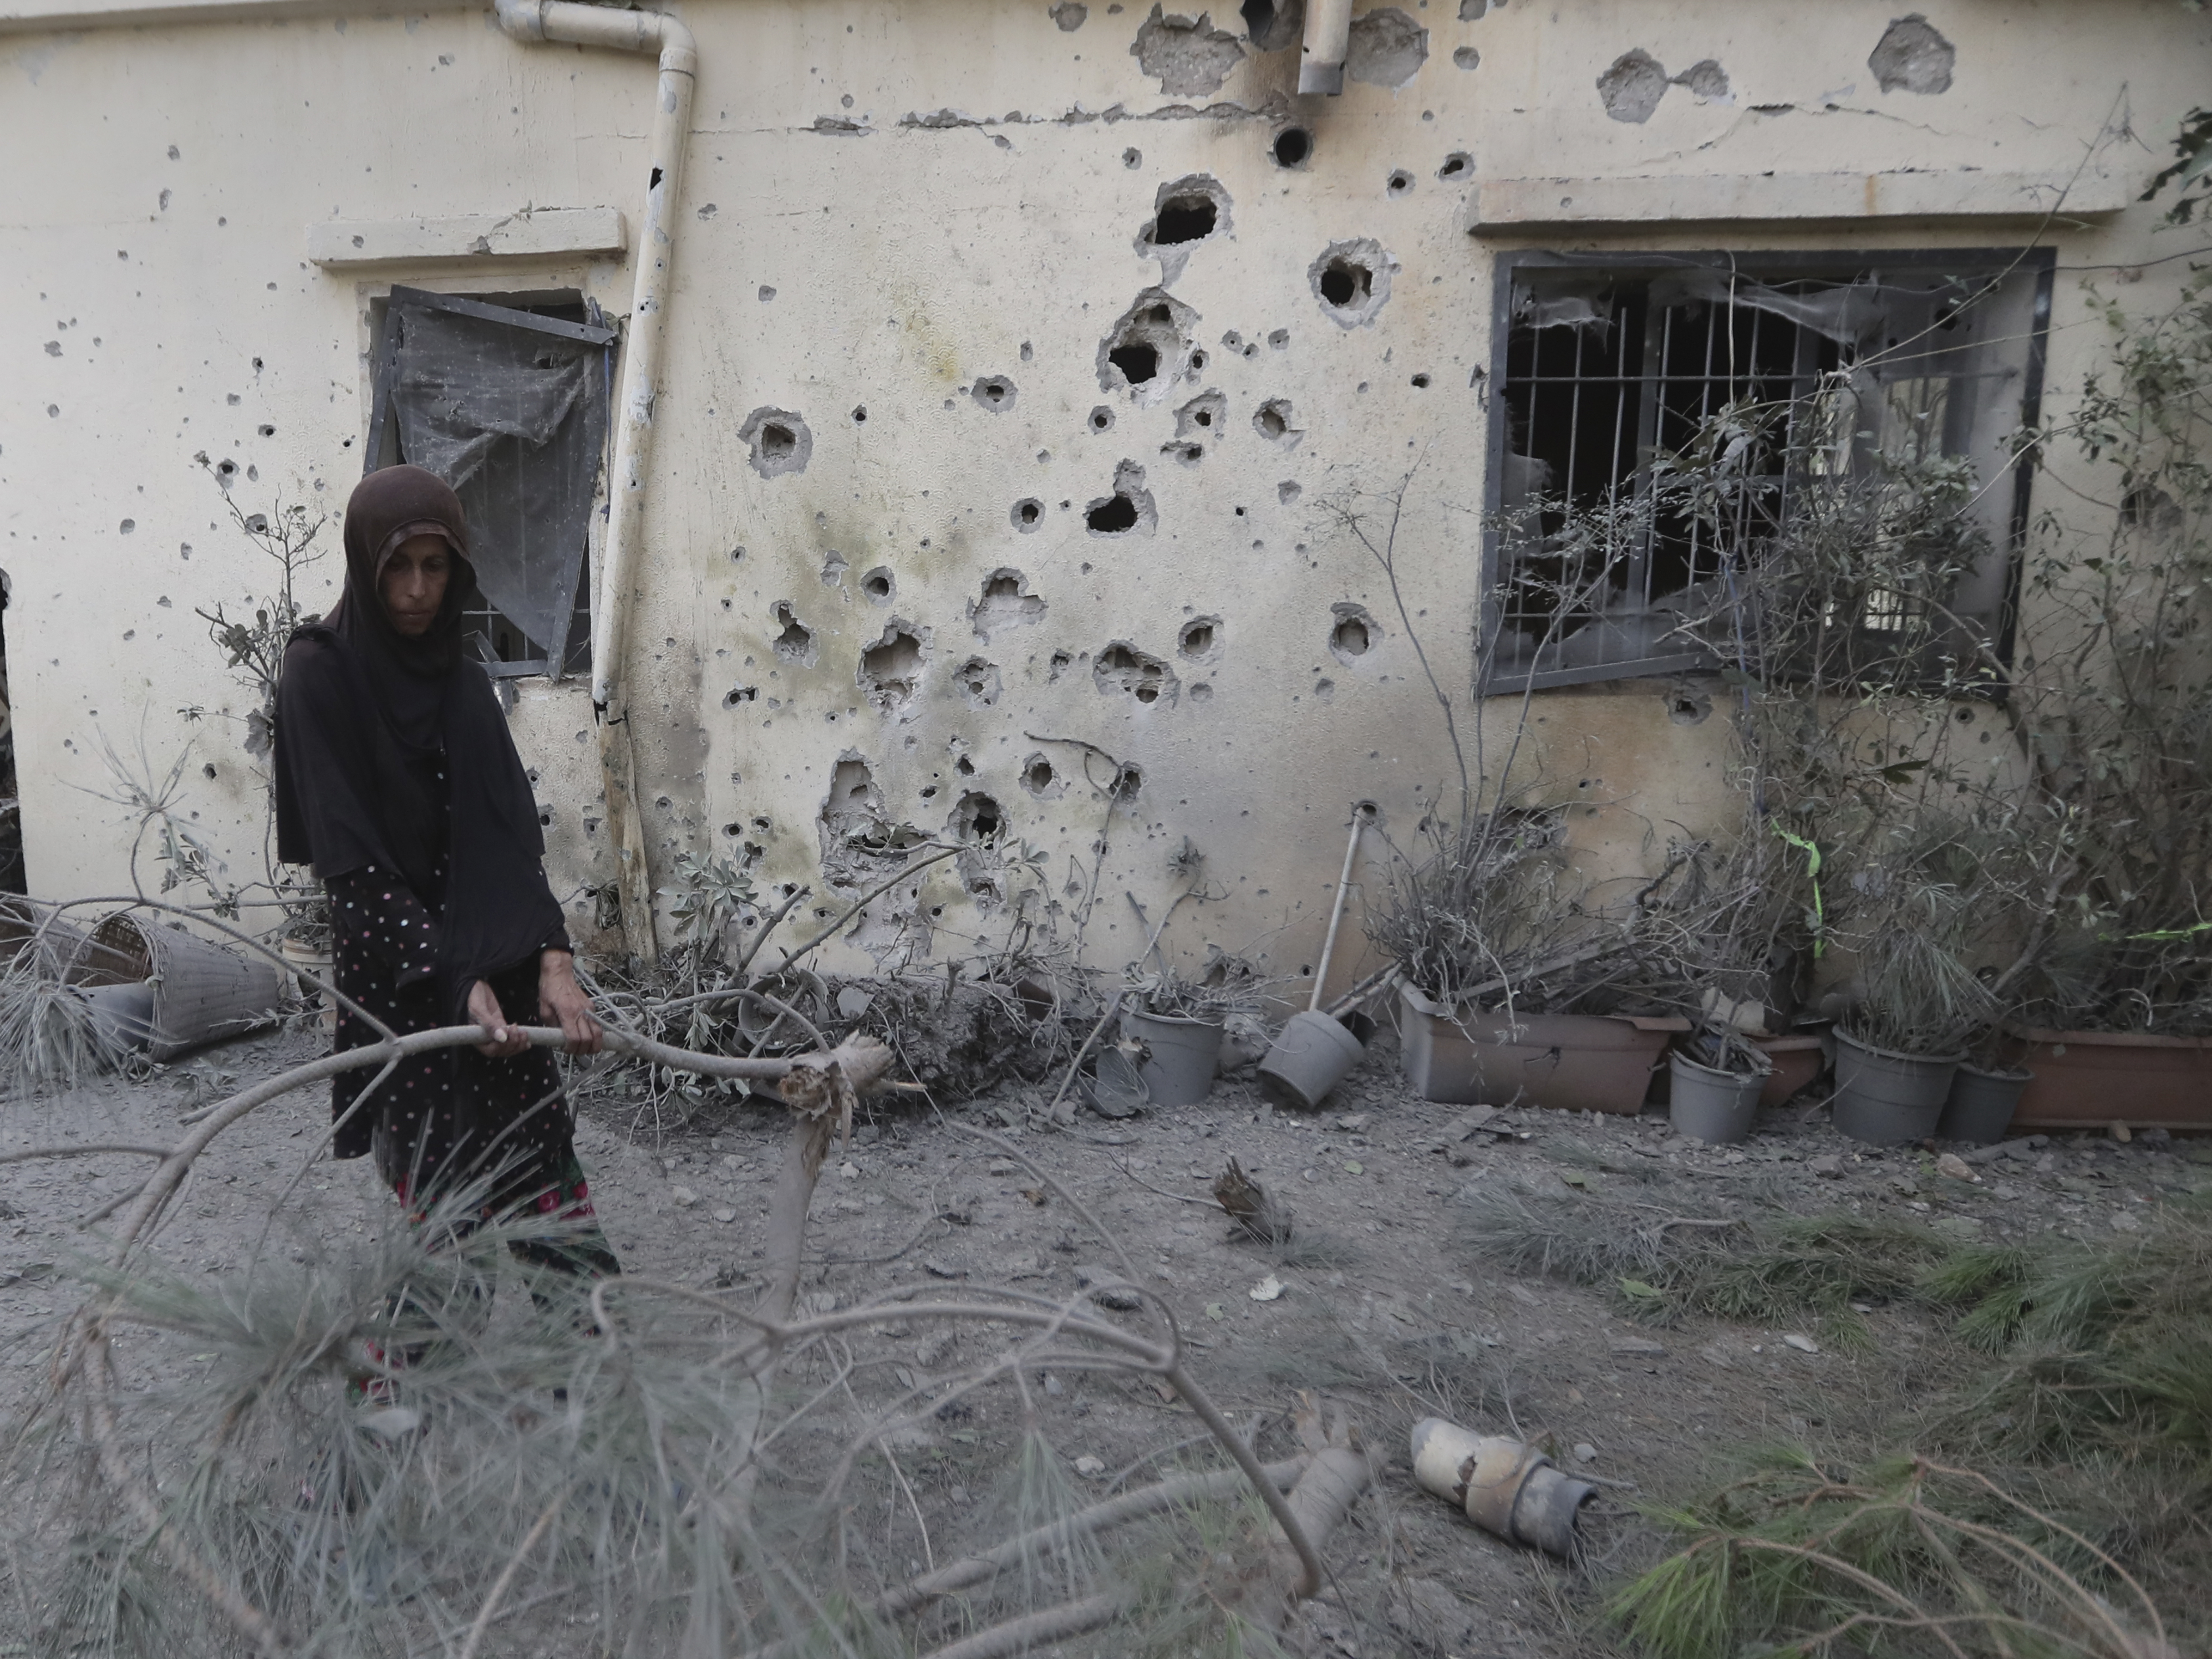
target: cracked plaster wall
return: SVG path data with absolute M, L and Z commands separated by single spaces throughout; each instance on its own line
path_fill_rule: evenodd
M 1374 799 L 1402 839 L 1452 765 L 1389 589 L 1329 509 L 1420 463 L 1399 547 L 1407 601 L 1438 670 L 1456 691 L 1471 679 L 1493 248 L 1464 232 L 1465 188 L 1480 177 L 1929 166 L 2069 171 L 2126 82 L 2135 129 L 2160 143 L 2212 69 L 2206 24 L 2159 0 L 2096 9 L 1977 3 L 1923 15 L 1954 52 L 1943 92 L 1882 91 L 1870 58 L 1903 11 L 1850 1 L 1772 9 L 1704 5 L 1402 5 L 1388 32 L 1403 87 L 1352 82 L 1340 100 L 1294 100 L 1297 43 L 1259 51 L 1234 9 L 1211 15 L 1201 67 L 1177 56 L 1167 91 L 1133 52 L 1151 9 L 951 1 L 926 9 L 822 0 L 801 8 L 692 4 L 702 59 L 631 673 L 637 776 L 658 884 L 679 848 L 752 859 L 763 882 L 823 884 L 824 808 L 842 756 L 866 763 L 868 836 L 971 832 L 979 821 L 1047 853 L 1047 898 L 1060 903 L 1113 805 L 1091 954 L 1114 964 L 1136 951 L 1123 888 L 1156 907 L 1187 836 L 1229 900 L 1182 912 L 1173 941 L 1188 959 L 1257 943 L 1291 975 L 1317 947 L 1351 800 Z M 575 288 L 625 312 L 626 261 L 496 261 L 326 275 L 303 258 L 310 221 L 498 212 L 526 203 L 618 206 L 635 227 L 649 69 L 617 55 L 520 46 L 471 13 L 0 38 L 0 147 L 55 161 L 14 173 L 0 227 L 0 294 L 18 325 L 0 336 L 0 562 L 33 887 L 57 896 L 127 885 L 127 830 L 84 789 L 106 787 L 100 738 L 166 762 L 191 741 L 188 807 L 237 878 L 258 868 L 260 788 L 230 723 L 175 712 L 243 706 L 191 611 L 266 585 L 192 453 L 234 459 L 243 506 L 301 498 L 334 513 L 358 473 L 369 298 L 394 280 L 488 293 Z M 1631 683 L 1539 700 L 1540 748 L 1592 870 L 1639 869 L 1667 833 L 1726 816 L 1727 721 L 1670 720 L 1670 684 Z M 523 681 L 512 720 L 550 817 L 549 865 L 582 938 L 611 868 L 583 687 Z M 1879 225 L 1640 231 L 1621 246 L 1990 246 L 2022 227 Z M 1168 387 L 1100 386 L 1108 331 L 1163 283 L 1202 359 Z M 1005 925 L 988 858 L 935 866 L 904 901 L 944 954 Z M 1150 252 L 1138 245 L 1169 184 L 1197 176 L 1220 187 L 1220 229 Z M 2063 262 L 2120 264 L 2153 255 L 2150 209 L 2054 234 Z M 2060 278 L 2046 410 L 2062 406 L 2094 343 L 2078 282 Z M 1321 255 L 1369 244 L 1391 262 L 1385 303 L 1329 307 Z M 1666 72 L 1643 121 L 1608 118 L 1598 82 L 1631 51 Z M 763 410 L 804 419 L 804 466 L 757 467 L 745 422 Z M 1116 805 L 1111 769 L 1056 738 L 1090 743 L 1142 773 Z M 1133 527 L 1102 534 L 1086 515 L 1126 492 Z M 337 569 L 335 522 L 308 598 L 326 598 Z M 2171 291 L 2154 270 L 2129 301 Z M 806 648 L 774 648 L 795 617 Z

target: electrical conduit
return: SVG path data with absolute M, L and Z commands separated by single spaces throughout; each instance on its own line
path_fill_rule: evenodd
M 665 13 L 621 9 L 572 0 L 495 0 L 495 15 L 503 32 L 516 40 L 554 42 L 657 55 L 658 77 L 648 151 L 649 176 L 627 337 L 607 530 L 593 618 L 592 699 L 600 717 L 601 757 L 617 864 L 623 931 L 632 953 L 649 958 L 657 953 L 652 930 L 651 894 L 623 692 L 626 634 L 637 588 L 641 531 L 674 249 L 675 210 L 680 191 L 697 64 L 695 39 L 683 23 Z

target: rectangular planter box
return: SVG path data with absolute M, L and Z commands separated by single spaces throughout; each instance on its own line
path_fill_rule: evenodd
M 1553 1109 L 1634 1115 L 1640 1111 L 1655 1068 L 1671 1033 L 1688 1028 L 1686 1020 L 1612 1016 L 1518 1014 L 1462 1008 L 1456 1016 L 1410 988 L 1401 987 L 1401 1065 L 1409 1086 L 1423 1098 L 1445 1103 L 1533 1104 Z
M 2158 1035 L 2027 1030 L 2016 1033 L 2006 1061 L 2033 1072 L 2012 1119 L 2011 1133 L 2060 1129 L 2103 1129 L 2117 1120 L 2134 1128 L 2160 1127 L 2176 1132 L 2212 1132 L 2212 1038 L 2166 1036 Z

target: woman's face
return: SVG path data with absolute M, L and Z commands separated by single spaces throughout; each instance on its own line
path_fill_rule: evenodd
M 422 534 L 407 538 L 386 560 L 380 578 L 380 595 L 392 624 L 401 635 L 413 638 L 428 633 L 441 611 L 451 574 L 452 556 L 449 545 L 440 535 Z

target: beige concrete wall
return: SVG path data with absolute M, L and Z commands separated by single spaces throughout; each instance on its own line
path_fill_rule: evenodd
M 2020 180 L 2068 181 L 2106 205 L 2134 195 L 2212 67 L 2212 23 L 2166 1 L 1952 4 L 1926 14 L 1956 50 L 1948 91 L 1881 90 L 1868 60 L 1896 14 L 1876 3 L 1532 5 L 1402 2 L 1427 54 L 1398 88 L 1353 81 L 1340 100 L 1294 100 L 1297 49 L 1256 51 L 1235 14 L 1212 19 L 1227 40 L 1181 50 L 1165 84 L 1200 87 L 1206 53 L 1227 66 L 1218 88 L 1170 93 L 1136 56 L 1146 9 L 1001 3 L 717 3 L 684 8 L 702 53 L 632 670 L 638 771 L 657 883 L 678 849 L 757 854 L 763 880 L 823 885 L 821 816 L 842 757 L 860 758 L 884 820 L 941 835 L 969 791 L 994 799 L 1009 834 L 1045 853 L 1042 900 L 1072 907 L 1106 834 L 1089 953 L 1109 964 L 1136 954 L 1130 890 L 1157 916 L 1186 836 L 1224 898 L 1177 918 L 1178 951 L 1257 946 L 1291 975 L 1313 960 L 1352 800 L 1375 800 L 1399 835 L 1455 776 L 1435 705 L 1380 568 L 1345 527 L 1411 476 L 1395 549 L 1403 599 L 1446 690 L 1463 701 L 1473 680 L 1492 283 L 1498 247 L 2010 246 L 2039 233 L 2060 255 L 2049 380 L 2057 405 L 2101 343 L 2075 266 L 2136 266 L 2183 246 L 2143 207 L 2038 226 Z M 264 584 L 193 454 L 237 461 L 232 494 L 251 511 L 301 498 L 335 515 L 359 470 L 368 300 L 395 281 L 492 292 L 574 286 L 626 312 L 626 261 L 524 258 L 325 271 L 306 258 L 312 222 L 616 206 L 637 222 L 652 70 L 642 60 L 509 40 L 481 13 L 460 12 L 0 35 L 0 556 L 33 885 L 49 895 L 114 890 L 128 880 L 123 813 L 100 801 L 102 741 L 167 763 L 191 741 L 190 808 L 239 873 L 261 859 L 260 785 L 233 728 L 176 711 L 239 705 L 191 611 Z M 1595 805 L 1577 824 L 1593 865 L 1638 866 L 1676 826 L 1728 821 L 1726 717 L 1677 724 L 1665 684 L 1539 699 L 1540 761 L 1553 787 Z M 1155 402 L 1100 387 L 1101 340 L 1164 268 L 1133 246 L 1164 184 L 1194 173 L 1226 192 L 1231 228 L 1193 247 L 1170 284 L 1206 364 Z M 1763 222 L 1619 227 L 1559 221 L 1469 235 L 1477 187 L 1534 179 L 1685 180 L 1768 176 Z M 556 883 L 584 926 L 607 842 L 584 688 L 524 682 L 515 728 L 550 811 Z M 1976 211 L 1940 220 L 1791 218 L 1790 174 L 1934 172 Z M 1332 241 L 1371 238 L 1395 264 L 1389 301 L 1367 326 L 1340 327 L 1316 299 L 1308 270 Z M 971 896 L 948 862 L 911 898 L 943 955 L 1005 937 L 1009 910 Z M 1642 122 L 1608 118 L 1596 82 L 1632 48 L 1678 76 L 1714 59 L 1727 94 L 1670 84 Z M 889 713 L 865 696 L 860 658 L 896 622 L 923 645 L 915 695 Z M 758 477 L 739 428 L 764 406 L 803 416 L 813 445 L 804 472 Z M 1157 522 L 1119 538 L 1089 533 L 1083 510 L 1138 465 Z M 1116 641 L 1165 664 L 1175 684 L 1144 703 L 1093 674 Z M 1178 407 L 1208 392 L 1224 401 L 1193 465 L 1174 457 Z M 972 613 L 1002 568 L 1040 604 L 981 632 Z M 1365 606 L 1374 647 L 1347 661 L 1328 647 L 1335 605 Z M 1110 815 L 1097 756 L 1074 740 L 1141 769 L 1142 789 Z M 2171 266 L 2102 273 L 2132 304 L 2170 289 Z M 1314 134 L 1307 166 L 1278 167 L 1268 144 L 1293 122 Z M 1255 431 L 1257 407 L 1288 399 L 1296 444 Z M 782 604 L 807 631 L 800 661 L 777 653 Z M 957 672 L 974 658 L 997 694 L 978 707 Z M 987 375 L 1012 382 L 1010 409 L 969 395 Z M 1181 654 L 1182 629 L 1215 618 L 1207 653 Z M 1054 772 L 1042 797 L 1023 781 L 1038 753 Z M 860 585 L 880 567 L 896 586 L 879 604 Z

